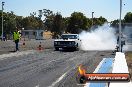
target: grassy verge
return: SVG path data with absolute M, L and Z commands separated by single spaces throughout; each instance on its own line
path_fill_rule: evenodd
M 129 71 L 132 77 L 132 52 L 127 52 L 126 55 L 126 59 L 129 70 Z M 132 81 L 132 78 L 131 79 Z

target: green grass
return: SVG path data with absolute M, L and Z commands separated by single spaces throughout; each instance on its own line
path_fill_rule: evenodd
M 126 55 L 126 59 L 129 70 L 130 75 L 132 76 L 132 52 L 127 52 Z M 131 79 L 132 81 L 132 78 Z
M 126 55 L 127 60 L 131 60 L 132 63 L 132 52 L 127 52 Z

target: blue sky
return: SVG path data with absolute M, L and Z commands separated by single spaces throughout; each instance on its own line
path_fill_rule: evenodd
M 38 10 L 43 9 L 49 9 L 53 11 L 54 12 L 61 12 L 61 14 L 65 17 L 69 17 L 74 11 L 78 12 L 82 12 L 83 13 L 89 18 L 91 18 L 91 13 L 92 11 L 95 12 L 94 15 L 94 17 L 98 17 L 101 16 L 105 17 L 108 21 L 113 21 L 111 20 L 118 19 L 119 17 L 119 4 L 120 0 L 1 0 L 1 2 L 4 1 L 5 3 L 4 7 L 4 11 L 12 11 L 16 14 L 22 16 L 28 16 L 33 12 L 38 12 Z M 126 13 L 131 11 L 132 13 L 132 0 L 122 0 L 123 2 L 122 19 Z

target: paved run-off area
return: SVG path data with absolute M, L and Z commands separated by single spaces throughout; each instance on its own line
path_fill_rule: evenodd
M 76 78 L 77 74 L 77 68 L 79 64 L 82 64 L 87 67 L 87 72 L 92 72 L 94 71 L 96 67 L 102 59 L 102 58 L 107 57 L 112 57 L 114 56 L 111 51 L 81 51 L 69 52 L 53 51 L 55 50 L 51 48 L 49 49 L 45 49 L 42 51 L 41 52 L 36 50 L 32 51 L 18 52 L 13 56 L 12 53 L 11 56 L 6 56 L 6 58 L 2 57 L 0 60 L 0 87 L 82 87 L 82 86 L 77 84 Z M 23 53 L 25 55 L 19 55 Z M 9 55 L 11 55 L 10 54 L 6 54 Z

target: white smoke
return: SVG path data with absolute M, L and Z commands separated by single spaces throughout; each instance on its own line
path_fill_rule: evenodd
M 132 51 L 132 27 L 130 26 L 125 26 L 123 30 L 123 34 L 125 38 L 125 42 L 126 40 L 124 47 L 123 45 L 123 50 L 126 51 Z
M 116 46 L 116 41 L 115 30 L 107 24 L 102 25 L 104 26 L 99 26 L 98 28 L 93 30 L 94 31 L 89 32 L 83 31 L 83 32 L 79 34 L 80 38 L 82 41 L 81 49 L 84 50 L 114 50 Z

